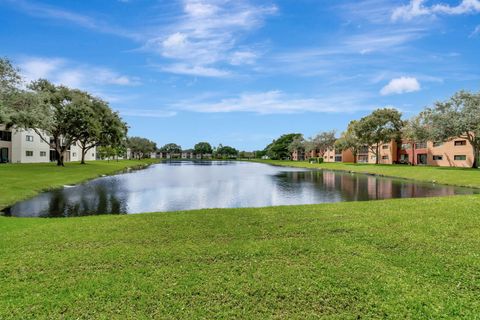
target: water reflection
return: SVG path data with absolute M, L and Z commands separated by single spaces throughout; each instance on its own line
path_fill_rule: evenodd
M 168 163 L 159 164 L 143 170 L 97 179 L 79 186 L 43 193 L 36 197 L 19 203 L 7 210 L 6 215 L 23 216 L 58 217 L 103 214 L 117 214 L 182 210 L 206 208 L 250 207 L 281 205 L 306 204 L 347 201 L 357 201 L 396 198 L 438 196 L 479 193 L 480 190 L 438 185 L 364 175 L 327 171 L 307 171 L 300 169 L 277 167 L 254 163 L 219 161 L 203 161 L 195 162 L 173 161 Z

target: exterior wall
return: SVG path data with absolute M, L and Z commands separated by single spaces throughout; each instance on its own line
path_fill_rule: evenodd
M 43 163 L 50 162 L 50 145 L 42 140 L 40 136 L 31 129 L 23 130 L 25 129 L 15 129 L 5 130 L 5 125 L 0 125 L 0 130 L 12 132 L 12 142 L 4 141 L 0 141 L 0 148 L 9 148 L 9 161 L 13 163 Z M 81 161 L 81 148 L 77 143 L 71 146 L 70 151 L 67 151 L 64 156 L 64 161 Z M 92 148 L 87 153 L 85 157 L 86 162 L 96 160 L 96 148 Z
M 41 137 L 31 129 L 24 130 L 12 129 L 12 152 L 11 163 L 35 163 L 50 162 L 50 146 L 40 138 Z M 33 141 L 27 141 L 27 137 L 33 137 Z M 32 152 L 33 156 L 27 156 L 27 152 Z
M 408 157 L 408 162 L 412 164 L 419 165 L 419 155 L 426 155 L 426 165 L 452 167 L 471 167 L 473 163 L 474 157 L 472 146 L 467 140 L 460 138 L 456 138 L 439 145 L 436 145 L 432 142 L 426 142 L 425 148 L 424 146 L 419 147 L 418 143 L 414 149 L 410 144 L 404 140 L 403 144 L 404 148 L 401 149 L 399 153 L 407 159 Z M 455 160 L 455 156 L 465 156 L 466 160 Z M 465 141 L 465 145 L 455 145 L 455 141 Z
M 325 163 L 326 162 L 354 162 L 354 160 L 353 153 L 349 150 L 345 150 L 341 152 L 338 152 L 334 149 L 330 149 L 325 152 L 325 153 L 323 158 Z
M 12 141 L 6 141 L 0 140 L 0 149 L 7 148 L 8 150 L 8 162 L 11 162 L 12 160 Z M 6 126 L 4 125 L 0 125 L 0 131 L 6 131 L 11 132 L 11 130 L 6 130 Z
M 305 154 L 304 152 L 294 151 L 292 154 L 291 159 L 294 161 L 301 161 L 305 160 Z

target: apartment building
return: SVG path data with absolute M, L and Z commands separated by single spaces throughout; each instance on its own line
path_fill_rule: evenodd
M 472 146 L 467 139 L 457 138 L 443 143 L 437 143 L 429 141 L 425 142 L 420 142 L 413 144 L 404 141 L 401 146 L 399 152 L 399 162 L 417 165 L 447 166 L 454 167 L 471 167 L 473 163 L 474 157 Z
M 323 156 L 324 162 L 354 162 L 354 157 L 352 151 L 350 150 L 339 151 L 334 149 L 328 149 Z
M 7 129 L 5 125 L 0 125 L 0 163 L 37 163 L 48 162 L 57 160 L 57 154 L 55 150 L 51 149 L 50 145 L 43 141 L 39 135 L 33 129 L 19 129 L 11 128 Z M 78 144 L 74 144 L 64 153 L 64 161 L 81 161 L 81 149 Z M 96 159 L 96 148 L 90 149 L 85 156 L 85 160 L 90 161 Z
M 474 156 L 472 147 L 468 140 L 460 138 L 456 138 L 443 143 L 436 143 L 431 141 L 414 143 L 414 145 L 405 141 L 400 144 L 395 141 L 384 143 L 379 145 L 378 156 L 378 164 L 395 164 L 399 163 L 419 165 L 444 166 L 447 167 L 472 167 Z M 324 162 L 354 162 L 354 158 L 351 150 L 340 152 L 330 149 L 323 156 Z M 377 158 L 375 154 L 367 145 L 358 150 L 356 163 L 368 163 L 373 164 L 377 163 Z M 292 160 L 297 161 L 302 161 L 315 154 L 309 154 L 302 156 L 302 154 L 294 152 L 292 155 Z

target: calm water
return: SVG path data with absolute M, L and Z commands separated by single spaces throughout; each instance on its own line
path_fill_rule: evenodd
M 97 179 L 78 186 L 43 193 L 32 199 L 21 202 L 6 210 L 5 214 L 15 216 L 29 216 L 54 217 L 105 214 L 134 213 L 212 208 L 253 207 L 318 203 L 416 197 L 421 197 L 480 193 L 480 190 L 422 183 L 357 174 L 327 171 L 318 171 L 271 166 L 263 164 L 243 162 L 183 162 L 179 161 L 154 165 L 146 169 Z

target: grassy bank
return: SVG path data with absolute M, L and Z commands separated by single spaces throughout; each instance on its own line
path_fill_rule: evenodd
M 440 184 L 445 184 L 480 188 L 480 169 L 444 167 L 420 166 L 394 165 L 380 165 L 364 164 L 342 163 L 333 163 L 311 164 L 307 162 L 272 160 L 255 160 L 258 162 L 274 165 L 316 169 L 323 169 L 349 171 L 353 172 L 374 174 L 386 176 L 410 179 L 421 181 L 434 181 Z
M 67 163 L 65 167 L 58 167 L 53 163 L 27 164 L 4 164 L 0 165 L 0 208 L 3 208 L 16 202 L 33 196 L 42 191 L 63 186 L 67 184 L 74 184 L 103 175 L 115 173 L 128 167 L 135 167 L 152 163 L 152 160 L 151 159 L 141 160 L 103 161 L 94 161 L 82 166 L 79 162 Z
M 252 209 L 209 210 L 129 216 L 101 216 L 65 219 L 30 219 L 0 218 L 0 319 L 80 318 L 84 319 L 145 318 L 246 318 L 254 319 L 277 318 L 314 318 L 323 316 L 346 319 L 369 318 L 476 318 L 480 313 L 478 294 L 480 287 L 480 196 L 398 200 Z

